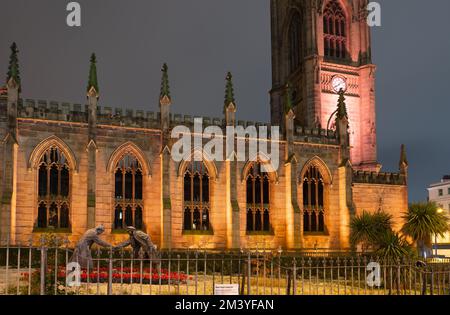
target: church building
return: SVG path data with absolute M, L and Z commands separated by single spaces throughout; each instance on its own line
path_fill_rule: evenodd
M 44 232 L 67 236 L 73 245 L 87 229 L 103 224 L 106 230 L 102 237 L 114 244 L 126 238 L 125 227 L 132 225 L 146 232 L 159 247 L 168 249 L 202 248 L 215 249 L 263 248 L 345 250 L 349 248 L 350 218 L 363 211 L 385 211 L 393 215 L 396 228 L 401 227 L 401 217 L 408 207 L 408 165 L 404 146 L 401 147 L 399 169 L 393 173 L 382 172 L 377 156 L 375 81 L 376 67 L 372 62 L 370 29 L 367 23 L 367 0 L 271 0 L 272 56 L 271 121 L 262 123 L 238 120 L 239 102 L 234 98 L 232 76 L 228 74 L 225 81 L 225 102 L 218 100 L 216 105 L 224 108 L 224 117 L 214 118 L 202 117 L 203 127 L 218 126 L 225 132 L 227 126 L 280 126 L 280 133 L 279 144 L 280 162 L 278 168 L 271 167 L 263 154 L 247 161 L 228 160 L 220 161 L 210 160 L 199 147 L 193 147 L 191 154 L 202 158 L 176 162 L 171 154 L 175 140 L 171 136 L 173 128 L 181 125 L 193 130 L 195 117 L 172 113 L 168 66 L 163 66 L 158 112 L 105 107 L 101 103 L 101 78 L 97 78 L 96 55 L 92 54 L 87 90 L 87 105 L 20 98 L 26 87 L 21 85 L 18 48 L 12 44 L 6 85 L 0 92 L 0 239 L 15 244 L 26 244 L 31 236 L 36 242 Z

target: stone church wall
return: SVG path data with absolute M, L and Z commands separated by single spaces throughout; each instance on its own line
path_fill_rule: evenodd
M 407 186 L 401 185 L 371 184 L 365 184 L 355 183 L 353 186 L 353 198 L 356 210 L 356 214 L 360 214 L 364 211 L 370 212 L 374 212 L 380 209 L 392 215 L 393 217 L 393 228 L 397 231 L 399 231 L 405 221 L 401 218 L 408 209 L 408 201 Z

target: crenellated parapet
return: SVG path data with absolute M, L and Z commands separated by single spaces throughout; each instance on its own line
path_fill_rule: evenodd
M 294 131 L 294 141 L 303 142 L 323 144 L 331 144 L 335 145 L 340 144 L 336 133 L 334 130 L 327 130 L 319 128 L 310 128 L 297 126 Z
M 194 127 L 194 119 L 201 119 L 203 129 L 212 126 L 216 126 L 221 128 L 225 133 L 226 129 L 226 122 L 225 118 L 209 117 L 203 117 L 188 115 L 175 114 L 171 116 L 171 127 L 174 127 L 178 125 L 182 125 L 187 127 L 191 129 Z M 254 126 L 258 131 L 260 127 L 267 127 L 267 133 L 270 134 L 271 125 L 268 123 L 249 121 L 240 120 L 236 122 L 236 126 L 246 128 Z
M 18 117 L 22 118 L 68 122 L 88 123 L 88 105 L 65 103 L 61 103 L 54 101 L 37 100 L 27 99 L 19 99 L 19 106 Z M 97 106 L 97 123 L 103 125 L 108 125 L 141 128 L 159 128 L 160 114 L 154 112 L 119 108 L 105 107 Z M 2 105 L 0 108 L 3 109 Z
M 52 101 L 28 99 L 19 99 L 18 104 L 18 118 L 44 120 L 62 122 L 88 123 L 88 105 L 82 104 Z M 97 106 L 97 124 L 102 125 L 119 126 L 133 128 L 160 129 L 161 120 L 161 116 L 160 112 L 137 110 L 115 107 Z M 321 144 L 329 144 L 338 145 L 337 133 L 333 130 L 328 130 L 317 128 L 310 128 L 297 126 L 294 130 L 294 141 Z M 197 117 L 202 119 L 202 129 L 212 126 L 217 126 L 221 128 L 225 135 L 226 129 L 226 123 L 225 118 L 211 117 L 200 117 L 189 115 L 175 114 L 169 113 L 171 128 L 180 125 L 186 126 L 193 131 L 194 121 Z M 271 123 L 237 120 L 235 125 L 244 129 L 254 126 L 258 132 L 260 127 L 266 127 L 268 137 L 271 136 Z M 0 117 L 6 117 L 6 99 L 0 96 Z M 279 137 L 284 137 L 281 133 Z
M 195 119 L 200 118 L 202 119 L 202 127 L 205 128 L 210 126 L 214 126 L 223 127 L 225 122 L 225 120 L 221 118 L 201 117 L 194 116 L 190 115 L 175 114 L 171 115 L 171 126 L 172 128 L 176 126 L 181 125 L 185 126 L 189 128 L 193 128 Z
M 25 100 L 19 99 L 18 118 L 25 118 L 45 120 L 50 120 L 74 122 L 87 122 L 87 114 L 86 105 L 65 103 L 61 103 L 53 101 L 26 99 Z
M 398 173 L 371 172 L 365 171 L 353 171 L 353 183 L 368 184 L 396 185 L 407 185 L 407 179 L 405 175 Z
M 127 109 L 106 107 L 99 107 L 97 111 L 97 116 L 98 124 L 109 125 L 138 128 L 159 129 L 160 125 L 161 117 L 159 112 L 148 111 Z

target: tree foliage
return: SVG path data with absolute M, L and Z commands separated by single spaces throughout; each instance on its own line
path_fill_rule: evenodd
M 410 258 L 414 256 L 414 252 L 412 246 L 408 242 L 404 236 L 391 230 L 387 230 L 378 237 L 378 248 L 375 252 L 378 257 L 383 261 L 388 264 L 395 264 L 400 262 L 406 258 Z
M 363 211 L 363 213 L 352 218 L 350 225 L 351 232 L 350 239 L 352 246 L 362 245 L 363 249 L 370 247 L 376 247 L 379 243 L 379 238 L 387 231 L 392 230 L 392 215 L 386 213 L 382 211 L 378 211 L 374 213 Z
M 416 241 L 425 240 L 431 237 L 431 235 L 438 235 L 444 238 L 445 233 L 449 231 L 449 218 L 443 213 L 439 213 L 437 204 L 431 202 L 427 203 L 415 203 L 410 205 L 408 212 L 404 214 L 403 218 L 405 221 L 402 231 L 405 235 L 409 236 Z

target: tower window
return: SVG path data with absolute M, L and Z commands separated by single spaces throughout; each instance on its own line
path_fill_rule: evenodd
M 324 10 L 323 17 L 324 45 L 324 53 L 326 57 L 331 57 L 341 59 L 345 59 L 347 55 L 346 48 L 346 44 L 347 40 L 346 35 L 346 19 L 344 13 L 340 5 L 337 0 L 329 0 Z
M 323 178 L 319 170 L 316 166 L 310 166 L 306 172 L 303 179 L 303 203 L 304 207 L 303 214 L 303 227 L 304 232 L 325 232 L 325 221 L 324 194 L 325 186 Z
M 186 231 L 194 230 L 201 231 L 199 230 L 207 231 L 211 229 L 209 210 L 210 190 L 209 187 L 210 183 L 208 171 L 204 163 L 197 161 L 193 161 L 188 166 L 184 175 L 184 217 L 183 229 Z
M 260 162 L 251 167 L 248 173 L 246 181 L 246 190 L 247 194 L 246 198 L 247 202 L 247 231 L 251 232 L 254 231 L 270 231 L 270 205 L 269 207 L 270 199 L 270 181 L 267 173 L 262 172 Z
M 302 23 L 300 15 L 297 13 L 295 13 L 292 18 L 289 28 L 289 65 L 290 73 L 292 73 L 298 69 L 301 63 L 302 53 Z
M 115 180 L 115 188 L 114 225 L 114 229 L 123 229 L 129 226 L 133 226 L 139 229 L 143 229 L 143 170 L 139 162 L 136 157 L 130 154 L 126 154 L 117 164 L 114 176 Z
M 51 147 L 42 156 L 38 170 L 38 209 L 37 228 L 69 228 L 70 223 L 69 218 L 70 200 L 69 196 L 70 188 L 70 168 L 64 155 L 58 147 Z

